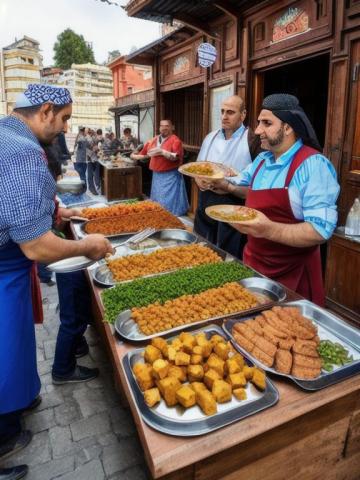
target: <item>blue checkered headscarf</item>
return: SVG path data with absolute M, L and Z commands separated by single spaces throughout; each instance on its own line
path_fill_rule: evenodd
M 70 104 L 72 103 L 72 99 L 69 90 L 66 88 L 51 85 L 43 84 L 29 84 L 26 90 L 18 96 L 14 108 L 23 108 L 37 106 L 41 105 L 45 103 L 49 103 L 60 106 Z

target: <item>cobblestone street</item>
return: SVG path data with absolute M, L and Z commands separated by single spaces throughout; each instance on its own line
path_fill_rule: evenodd
M 95 330 L 89 326 L 86 336 L 90 346 L 90 355 L 79 359 L 79 364 L 91 367 L 99 367 L 101 371 L 100 377 L 90 382 L 56 386 L 52 385 L 51 374 L 56 338 L 59 322 L 59 316 L 56 310 L 58 300 L 56 286 L 50 287 L 42 285 L 45 321 L 43 325 L 36 325 L 38 367 L 42 385 L 41 393 L 42 401 L 40 405 L 24 417 L 25 427 L 31 430 L 34 436 L 30 444 L 18 454 L 11 457 L 5 462 L 4 467 L 25 463 L 30 466 L 26 480 L 121 480 L 142 480 L 148 478 L 142 449 L 130 411 L 122 407 L 112 382 L 112 368 Z

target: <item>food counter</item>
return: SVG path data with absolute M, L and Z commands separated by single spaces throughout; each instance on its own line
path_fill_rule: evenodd
M 110 161 L 105 161 L 99 160 L 102 193 L 106 197 L 108 201 L 132 198 L 142 198 L 142 174 L 141 167 L 135 166 L 119 166 L 115 165 Z
M 148 467 L 153 478 L 191 480 L 223 479 L 232 480 L 243 478 L 267 480 L 292 479 L 309 479 L 325 477 L 329 479 L 359 479 L 360 470 L 360 375 L 354 376 L 332 386 L 313 392 L 305 391 L 288 379 L 280 376 L 267 375 L 279 392 L 279 401 L 273 406 L 210 433 L 194 437 L 169 436 L 152 429 L 143 420 L 128 382 L 122 361 L 127 353 L 139 345 L 125 342 L 115 333 L 114 326 L 104 321 L 104 310 L 100 295 L 102 290 L 95 284 L 90 269 L 86 272 L 91 286 L 94 315 L 97 327 L 103 339 L 113 364 L 115 383 L 124 404 L 130 406 L 143 448 Z M 299 296 L 287 289 L 287 301 L 298 300 Z M 220 326 L 223 321 L 216 321 Z

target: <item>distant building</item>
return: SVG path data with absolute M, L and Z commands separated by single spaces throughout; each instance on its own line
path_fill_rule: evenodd
M 9 114 L 12 110 L 17 96 L 19 93 L 24 91 L 29 83 L 35 83 L 40 82 L 40 71 L 42 67 L 42 57 L 40 53 L 39 42 L 26 36 L 1 49 L 0 60 L 0 116 Z
M 132 64 L 127 63 L 127 56 L 119 56 L 110 61 L 108 65 L 112 72 L 115 102 L 111 108 L 111 112 L 115 113 L 115 128 L 117 136 L 121 136 L 123 132 L 124 128 L 130 127 L 133 135 L 137 137 L 140 141 L 146 140 L 153 135 L 153 111 L 154 97 L 152 73 L 152 67 L 148 65 Z
M 70 90 L 73 101 L 73 107 L 72 116 L 69 122 L 70 128 L 72 132 L 77 132 L 79 126 L 84 126 L 96 129 L 101 128 L 108 131 L 113 130 L 114 126 L 113 114 L 108 111 L 114 102 L 113 93 L 113 82 L 111 70 L 107 67 L 88 63 L 89 64 L 72 64 L 71 69 L 63 70 L 53 67 L 47 67 L 42 70 L 42 82 L 66 87 Z

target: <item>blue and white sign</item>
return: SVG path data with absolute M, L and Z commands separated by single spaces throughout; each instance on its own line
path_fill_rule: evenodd
M 202 67 L 207 68 L 211 66 L 215 61 L 217 57 L 217 51 L 215 47 L 209 43 L 203 43 L 199 45 L 198 49 L 198 53 L 199 65 Z

